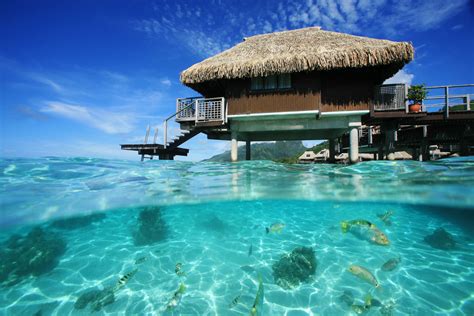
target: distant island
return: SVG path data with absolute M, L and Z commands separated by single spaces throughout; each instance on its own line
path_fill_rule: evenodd
M 323 142 L 311 148 L 305 147 L 301 141 L 278 141 L 270 143 L 256 143 L 251 145 L 252 160 L 270 160 L 282 163 L 297 163 L 300 156 L 306 151 L 311 150 L 316 153 L 323 149 L 328 148 L 328 142 Z M 231 160 L 230 151 L 225 151 L 224 153 L 216 155 L 203 161 L 222 162 L 230 162 Z M 239 146 L 238 151 L 238 161 L 245 160 L 245 146 Z

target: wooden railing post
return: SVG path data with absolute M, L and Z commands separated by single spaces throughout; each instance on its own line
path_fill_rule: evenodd
M 156 142 L 158 134 L 158 127 L 155 127 L 154 135 L 153 144 L 156 144 Z
M 445 88 L 445 104 L 446 108 L 445 113 L 445 118 L 449 118 L 449 88 L 447 85 Z
M 197 122 L 199 117 L 199 103 L 197 98 L 194 102 L 195 102 L 195 122 Z
M 150 125 L 148 125 L 146 131 L 145 139 L 144 140 L 144 144 L 147 144 L 150 130 Z
M 163 143 L 165 150 L 167 147 L 167 120 L 165 120 L 164 123 L 164 143 Z
M 372 127 L 370 126 L 368 126 L 368 145 L 372 145 L 373 144 L 373 140 Z
M 405 107 L 405 112 L 408 113 L 409 113 L 409 108 L 408 103 L 406 99 L 406 98 L 408 94 L 408 85 L 404 84 L 405 93 L 404 97 L 405 97 L 404 103 Z

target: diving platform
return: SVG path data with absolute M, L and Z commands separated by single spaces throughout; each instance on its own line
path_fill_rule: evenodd
M 189 152 L 189 149 L 182 148 L 178 147 L 169 148 L 165 148 L 165 146 L 161 144 L 120 144 L 122 150 L 136 151 L 142 156 L 142 160 L 147 156 L 153 159 L 153 156 L 157 156 L 161 160 L 173 160 L 174 156 L 187 156 Z

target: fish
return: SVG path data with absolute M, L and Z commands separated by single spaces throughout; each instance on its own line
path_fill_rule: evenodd
M 178 262 L 175 267 L 175 271 L 176 275 L 180 276 L 180 277 L 185 275 L 185 272 L 181 271 L 182 267 L 182 263 Z
M 371 284 L 377 288 L 381 287 L 379 283 L 373 274 L 367 269 L 361 266 L 355 265 L 350 265 L 348 269 L 349 272 L 361 279 Z
M 369 293 L 365 296 L 364 301 L 365 305 L 364 305 L 366 309 L 369 309 L 372 305 L 373 298 L 371 294 Z
M 269 233 L 271 233 L 276 232 L 281 233 L 286 224 L 282 223 L 274 223 L 269 227 L 265 227 L 267 235 Z
M 239 267 L 245 272 L 250 273 L 251 273 L 255 272 L 255 268 L 251 266 L 247 265 Z
M 392 258 L 390 259 L 382 265 L 381 269 L 386 272 L 394 270 L 398 265 L 401 261 L 401 258 L 399 257 L 395 258 Z
M 238 303 L 240 299 L 241 295 L 240 293 L 239 295 L 235 297 L 229 305 L 229 308 L 231 308 L 235 307 Z
M 347 306 L 351 306 L 354 302 L 354 298 L 352 292 L 348 290 L 345 290 L 341 296 L 339 298 L 340 301 L 345 303 Z
M 170 311 L 175 309 L 179 304 L 184 293 L 185 293 L 186 287 L 184 284 L 185 283 L 180 283 L 180 285 L 178 289 L 174 292 L 173 296 L 167 304 L 166 307 L 166 311 Z
M 372 223 L 366 220 L 360 219 L 356 219 L 358 220 L 344 221 L 341 222 L 341 229 L 344 234 L 351 230 L 354 234 L 363 236 L 364 237 L 369 237 L 369 240 L 379 245 L 389 245 L 390 243 L 387 236 L 381 231 Z
M 145 256 L 143 257 L 137 258 L 135 261 L 135 265 L 141 264 L 142 263 L 146 261 L 147 259 L 147 257 Z
M 394 214 L 393 213 L 392 211 L 387 211 L 383 214 L 377 214 L 377 217 L 379 217 L 381 221 L 382 221 L 388 226 L 392 225 L 391 224 L 390 216 Z
M 366 307 L 362 305 L 352 305 L 351 308 L 356 314 L 360 314 L 359 315 L 364 313 L 367 312 L 368 309 L 364 308 Z
M 259 284 L 256 296 L 252 307 L 250 311 L 250 316 L 259 316 L 263 315 L 263 309 L 264 293 L 264 289 L 261 275 L 259 275 Z
M 251 244 L 248 251 L 248 256 L 251 256 L 253 252 L 253 245 Z
M 384 316 L 391 316 L 394 314 L 395 304 L 393 301 L 390 302 L 384 305 L 383 304 L 379 310 L 380 314 Z
M 119 279 L 117 283 L 113 289 L 113 292 L 115 292 L 119 290 L 128 283 L 129 280 L 137 273 L 138 269 L 136 269 L 126 274 Z

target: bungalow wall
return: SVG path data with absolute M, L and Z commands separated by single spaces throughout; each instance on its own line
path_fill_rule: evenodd
M 368 110 L 373 98 L 375 86 L 382 83 L 388 76 L 387 72 L 391 69 L 376 67 L 371 68 L 349 69 L 318 72 L 307 72 L 295 73 L 291 74 L 292 87 L 288 89 L 265 91 L 254 91 L 250 90 L 251 82 L 250 78 L 233 80 L 215 81 L 199 88 L 205 97 L 225 96 L 228 103 L 228 115 L 259 113 L 319 110 L 323 112 L 363 110 Z
M 373 100 L 375 86 L 382 83 L 384 79 L 379 77 L 382 75 L 378 69 L 371 69 L 365 68 L 365 69 L 329 71 L 321 73 L 321 104 L 320 111 L 324 112 L 343 111 L 368 110 Z
M 317 110 L 321 102 L 321 87 L 320 76 L 317 75 L 311 76 L 305 73 L 296 73 L 291 76 L 292 88 L 280 90 L 268 91 L 250 91 L 251 79 L 235 80 L 229 81 L 226 86 L 226 91 L 225 96 L 228 103 L 228 115 L 239 114 L 257 113 L 280 112 Z

